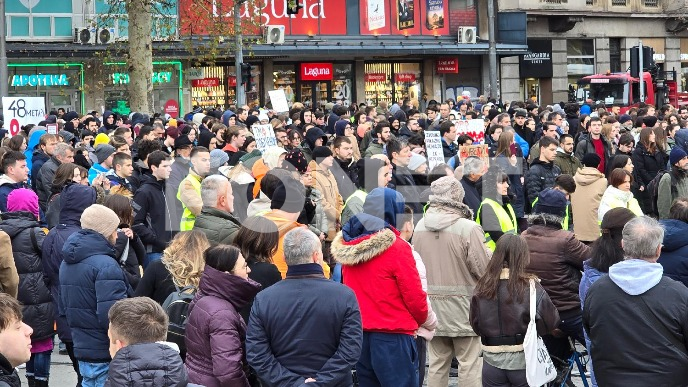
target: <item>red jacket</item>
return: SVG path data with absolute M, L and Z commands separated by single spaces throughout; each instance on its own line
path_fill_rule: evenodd
M 392 333 L 401 333 L 411 335 L 426 321 L 428 312 L 427 295 L 422 289 L 420 277 L 412 253 L 411 246 L 399 237 L 399 233 L 390 226 L 372 233 L 366 233 L 360 223 L 351 220 L 333 240 L 331 250 L 335 259 L 342 264 L 343 283 L 353 290 L 359 302 L 364 331 Z M 359 227 L 351 223 L 358 223 Z

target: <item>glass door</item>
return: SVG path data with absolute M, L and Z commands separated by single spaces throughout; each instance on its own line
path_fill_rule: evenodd
M 525 97 L 524 95 L 526 101 L 532 101 L 537 104 L 541 100 L 540 91 L 540 83 L 539 79 L 533 78 L 526 78 L 524 92 L 525 90 Z
M 317 93 L 314 93 L 315 86 L 315 82 L 301 82 L 300 87 L 300 100 L 306 108 L 311 109 L 313 108 L 313 103 L 314 95 L 317 95 Z
M 324 110 L 326 103 L 330 102 L 329 97 L 331 94 L 331 89 L 332 83 L 328 81 L 320 81 L 318 82 L 314 82 L 315 89 L 314 98 L 315 101 L 314 108 L 319 108 Z
M 46 99 L 48 111 L 55 110 L 59 108 L 63 108 L 66 112 L 71 111 L 76 111 L 76 103 L 72 92 L 63 91 L 65 92 L 46 92 Z

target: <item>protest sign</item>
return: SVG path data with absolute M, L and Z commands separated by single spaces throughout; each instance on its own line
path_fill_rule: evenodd
M 478 157 L 484 161 L 486 169 L 489 165 L 489 152 L 488 145 L 484 144 L 478 145 L 460 146 L 458 154 L 461 164 L 463 165 L 466 159 L 470 157 Z
M 439 131 L 425 131 L 425 140 L 426 152 L 430 170 L 439 164 L 445 163 L 445 161 L 443 153 L 441 136 Z
M 457 131 L 457 137 L 463 135 L 467 135 L 473 139 L 473 143 L 484 143 L 484 120 L 480 119 L 474 119 L 470 120 L 456 120 L 454 121 Z
M 269 146 L 276 146 L 277 142 L 273 128 L 269 123 L 265 125 L 253 125 L 251 129 L 253 136 L 256 141 L 256 146 L 263 154 Z
M 5 122 L 9 129 L 9 137 L 16 135 L 20 132 L 22 126 L 30 124 L 38 124 L 45 119 L 46 114 L 45 107 L 45 99 L 42 97 L 2 97 L 3 111 Z
M 268 91 L 269 96 L 273 111 L 278 113 L 287 112 L 289 111 L 289 106 L 287 100 L 286 95 L 283 89 L 276 90 L 272 90 Z

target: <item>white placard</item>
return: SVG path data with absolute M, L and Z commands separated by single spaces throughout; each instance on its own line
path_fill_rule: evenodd
M 472 138 L 474 144 L 483 143 L 484 141 L 484 120 L 480 119 L 473 119 L 469 120 L 458 120 L 452 121 L 455 123 L 457 131 L 457 136 L 463 135 L 467 135 Z
M 4 121 L 8 128 L 10 137 L 18 134 L 23 126 L 30 124 L 38 124 L 45 119 L 46 113 L 44 97 L 2 97 L 3 112 L 5 121 Z
M 442 142 L 441 137 L 439 131 L 425 131 L 425 142 L 426 152 L 430 170 L 436 166 L 440 164 L 445 163 L 445 159 L 443 155 Z
M 46 124 L 46 130 L 48 134 L 57 135 L 58 135 L 58 124 Z
M 386 27 L 386 21 L 385 0 L 367 0 L 367 9 L 368 29 L 372 31 L 378 29 Z
M 289 107 L 286 96 L 285 92 L 282 88 L 277 90 L 272 90 L 268 91 L 273 111 L 278 113 L 287 112 L 289 111 Z
M 269 146 L 276 146 L 277 142 L 274 131 L 272 125 L 268 124 L 264 125 L 253 125 L 251 129 L 253 133 L 253 136 L 256 141 L 256 146 L 263 154 Z
M 604 105 L 612 105 L 614 102 L 615 98 L 613 97 L 605 97 L 604 103 L 606 104 Z

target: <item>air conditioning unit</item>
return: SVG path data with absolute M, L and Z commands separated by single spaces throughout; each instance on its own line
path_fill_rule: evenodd
M 113 27 L 109 27 L 107 28 L 99 28 L 97 36 L 97 44 L 107 45 L 113 43 L 118 38 L 116 33 L 117 29 Z
M 282 25 L 266 25 L 264 36 L 265 40 L 265 44 L 284 44 L 285 38 L 285 27 Z
M 477 28 L 470 26 L 460 26 L 458 30 L 458 44 L 476 44 L 476 36 Z
M 94 27 L 78 27 L 74 29 L 74 37 L 73 42 L 77 44 L 95 44 L 97 40 L 97 32 L 98 30 Z

